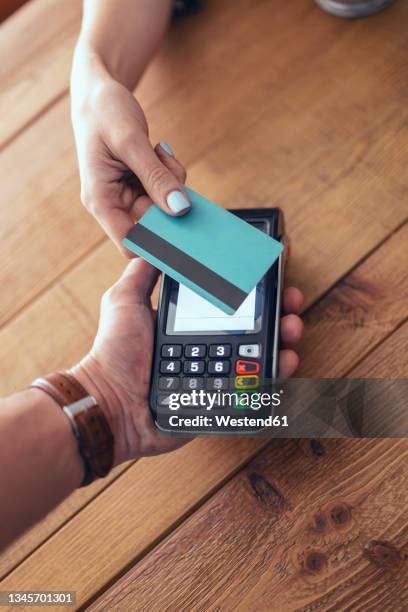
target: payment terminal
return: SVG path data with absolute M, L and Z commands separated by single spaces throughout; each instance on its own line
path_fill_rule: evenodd
M 163 275 L 159 301 L 151 379 L 150 406 L 155 423 L 161 430 L 173 431 L 166 416 L 171 414 L 171 398 L 181 394 L 203 389 L 207 392 L 234 390 L 239 392 L 260 389 L 264 380 L 276 379 L 278 372 L 279 328 L 285 250 L 233 315 L 227 314 L 185 286 L 180 284 L 167 275 Z M 261 231 L 284 243 L 284 230 L 283 213 L 279 208 L 266 209 L 241 209 L 232 212 Z M 248 252 L 248 258 L 256 257 L 256 252 Z M 196 415 L 201 411 L 199 406 L 195 408 Z

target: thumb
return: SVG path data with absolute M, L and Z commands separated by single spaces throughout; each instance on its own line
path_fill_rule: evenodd
M 166 213 L 174 216 L 183 215 L 190 210 L 191 205 L 181 183 L 176 177 L 161 161 L 152 147 L 147 137 L 138 141 L 134 147 L 130 147 L 123 158 L 125 162 L 141 182 L 146 192 L 153 202 L 159 206 Z
M 138 302 L 147 303 L 156 284 L 160 271 L 141 258 L 137 258 L 130 261 L 127 265 L 122 275 L 117 282 L 121 287 L 124 292 L 131 292 Z

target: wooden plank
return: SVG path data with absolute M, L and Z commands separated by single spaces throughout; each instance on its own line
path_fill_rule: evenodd
M 49 110 L 6 148 L 1 159 L 3 174 L 2 197 L 10 205 L 1 207 L 2 248 L 3 260 L 1 284 L 11 288 L 4 296 L 0 309 L 0 322 L 5 322 L 46 288 L 101 240 L 102 234 L 94 220 L 85 213 L 79 202 L 79 186 L 77 168 L 69 118 L 69 103 L 67 98 L 57 99 L 67 86 L 72 48 L 79 24 L 81 2 L 77 0 L 69 4 L 68 10 L 57 0 L 40 0 L 27 6 L 1 28 L 3 49 L 14 49 L 13 53 L 3 54 L 7 59 L 2 66 L 0 107 L 9 120 L 1 124 L 14 133 L 18 131 L 53 100 L 57 100 Z M 162 54 L 142 84 L 140 95 L 144 105 L 148 107 L 153 98 L 162 107 L 160 92 L 176 86 L 180 73 L 187 79 L 190 72 L 180 68 L 184 56 L 179 52 L 189 44 L 183 33 L 188 26 L 180 24 L 172 32 Z M 223 47 L 222 37 L 216 35 L 241 13 L 232 10 L 233 4 L 230 0 L 219 10 L 212 3 L 212 9 L 206 13 L 202 28 L 196 32 L 195 62 L 191 66 L 192 71 L 198 68 L 207 57 L 199 54 L 200 39 L 213 34 Z M 33 39 L 28 35 L 33 31 L 41 31 L 42 35 L 27 45 L 21 45 L 22 40 Z M 175 76 L 175 83 L 162 78 L 165 70 Z M 219 23 L 212 18 L 215 9 L 220 18 Z M 186 43 L 176 46 L 179 34 Z M 12 202 L 14 208 L 11 216 L 9 208 Z M 48 92 L 48 84 L 52 85 L 52 92 Z
M 331 286 L 341 275 L 339 268 L 349 269 L 406 219 L 406 207 L 401 206 L 404 197 L 403 172 L 397 161 L 388 165 L 384 152 L 394 159 L 396 149 L 406 155 L 407 125 L 401 114 L 402 107 L 395 107 L 393 117 L 388 116 L 388 109 L 378 107 L 377 124 L 364 131 L 365 121 L 361 107 L 361 127 L 345 137 L 338 104 L 347 99 L 349 83 L 342 88 L 329 85 L 326 99 L 314 75 L 309 76 L 320 98 L 304 95 L 296 90 L 300 83 L 289 92 L 285 91 L 285 98 L 298 100 L 285 108 L 279 108 L 279 92 L 276 100 L 271 101 L 272 113 L 246 133 L 242 130 L 237 138 L 232 132 L 189 170 L 189 180 L 199 190 L 206 190 L 213 197 L 229 207 L 266 206 L 280 205 L 285 213 L 288 232 L 293 246 L 291 281 L 305 291 L 308 306 L 325 287 Z M 353 104 L 360 104 L 355 100 L 350 103 L 349 112 L 354 113 Z M 328 133 L 323 135 L 322 115 Z M 240 168 L 239 178 L 235 177 L 237 168 Z
M 89 348 L 93 339 L 93 333 L 95 325 L 86 312 L 76 304 L 73 299 L 59 285 L 53 290 L 43 296 L 30 308 L 0 332 L 2 349 L 0 359 L 0 366 L 2 374 L 1 383 L 1 395 L 13 392 L 26 385 L 41 372 L 45 372 L 69 366 L 81 358 Z
M 0 393 L 4 395 L 13 392 L 27 384 L 42 373 L 68 367 L 81 358 L 90 349 L 97 327 L 100 300 L 103 291 L 119 277 L 124 268 L 125 262 L 113 245 L 106 242 L 100 247 L 79 267 L 37 300 L 18 317 L 0 331 L 0 368 L 2 375 L 0 382 Z M 16 359 L 19 365 L 16 369 Z
M 405 225 L 391 237 L 361 265 L 340 281 L 336 285 L 305 317 L 305 332 L 299 350 L 307 355 L 299 370 L 298 377 L 313 378 L 335 377 L 340 376 L 355 364 L 371 349 L 381 342 L 408 317 L 408 269 L 401 264 L 401 250 L 408 242 L 408 225 Z M 325 359 L 320 359 L 323 352 Z
M 256 610 L 367 609 L 404 610 L 408 599 L 408 522 L 407 491 L 408 444 L 406 440 L 332 440 L 321 441 L 318 455 L 307 440 L 275 441 L 228 483 L 161 545 L 131 570 L 92 606 L 91 610 L 128 610 L 137 606 L 137 610 Z
M 206 440 L 205 451 L 197 451 L 195 445 L 205 444 L 202 439 L 192 444 L 180 454 L 141 461 L 70 521 L 68 512 L 64 517 L 67 523 L 64 528 L 42 546 L 11 574 L 5 583 L 10 586 L 20 584 L 53 584 L 62 579 L 58 568 L 64 567 L 64 580 L 76 585 L 80 602 L 84 603 L 126 566 L 132 563 L 175 525 L 177 511 L 187 514 L 196 506 L 209 495 L 205 482 L 197 491 L 193 485 L 197 461 L 202 472 L 201 457 L 206 456 L 205 478 L 212 478 L 213 462 L 223 462 L 221 452 L 235 452 L 227 441 Z M 403 308 L 396 309 L 394 301 L 389 299 L 389 293 L 402 278 L 399 273 L 391 271 L 400 264 L 399 248 L 406 231 L 404 227 L 356 270 L 342 284 L 350 294 L 349 301 L 354 296 L 351 279 L 375 279 L 378 304 L 374 313 L 382 312 L 383 321 L 390 321 L 396 328 L 407 314 Z M 327 333 L 338 340 L 337 358 L 340 364 L 336 375 L 341 376 L 368 351 L 390 333 L 391 324 L 380 325 L 369 307 L 362 310 L 360 321 L 367 333 L 354 337 L 354 320 L 349 316 L 341 327 L 336 324 L 343 307 L 343 301 L 331 299 L 329 293 L 327 306 L 332 308 L 332 329 L 327 325 Z M 91 329 L 96 323 L 96 306 L 107 277 L 100 272 L 106 268 L 113 279 L 119 273 L 120 263 L 113 265 L 105 244 L 77 269 L 72 271 L 62 283 L 69 296 L 92 318 Z M 304 344 L 303 357 L 307 369 L 310 357 L 316 377 L 323 375 L 330 346 L 316 353 L 313 347 L 322 341 L 319 329 L 311 324 L 312 333 L 308 332 L 308 343 Z M 97 534 L 105 530 L 104 517 L 112 512 L 113 507 L 118 519 L 112 527 L 116 534 L 108 537 L 102 543 Z M 243 452 L 238 461 L 227 466 L 232 471 L 245 459 Z M 147 513 L 151 517 L 146 528 L 140 518 Z M 164 483 L 171 481 L 172 487 L 158 485 L 155 478 Z M 175 501 L 174 486 L 181 498 Z M 140 500 L 139 490 L 144 490 L 144 500 Z M 132 515 L 128 515 L 125 508 L 133 508 Z M 322 309 L 323 300 L 316 308 Z M 46 575 L 41 569 L 47 566 Z M 105 567 L 108 556 L 110 565 Z M 76 548 L 81 541 L 80 551 Z M 219 449 L 221 443 L 227 445 Z M 227 477 L 228 470 L 222 474 Z M 255 450 L 251 447 L 248 454 Z
M 8 17 L 20 7 L 28 1 L 26 0 L 2 0 L 0 7 L 0 22 Z
M 353 370 L 353 377 L 358 378 L 382 378 L 401 379 L 408 378 L 408 361 L 406 357 L 406 348 L 408 345 L 408 322 L 399 327 L 383 342 L 378 346 L 359 364 Z
M 148 113 L 153 140 L 166 137 L 190 169 L 190 183 L 229 207 L 277 203 L 283 205 L 295 243 L 293 279 L 306 288 L 308 304 L 405 219 L 403 172 L 406 164 L 407 122 L 400 75 L 393 67 L 400 66 L 406 35 L 402 25 L 407 9 L 403 2 L 379 19 L 350 24 L 330 19 L 307 1 L 276 7 L 270 3 L 260 3 L 215 41 L 218 58 L 203 45 L 201 58 L 196 47 L 190 69 L 197 71 L 184 81 L 184 58 L 177 54 L 175 38 L 169 44 L 169 57 L 160 55 L 149 88 L 156 86 L 168 65 L 178 75 L 176 85 L 162 100 L 154 97 Z M 1 320 L 5 322 L 85 254 L 103 236 L 94 222 L 81 210 L 75 158 L 68 120 L 68 100 L 61 100 L 4 151 L 2 161 L 4 202 L 13 202 L 13 216 L 5 205 L 0 220 L 6 238 L 2 242 L 2 283 L 11 287 L 2 304 Z M 208 19 L 196 22 L 202 37 L 214 31 Z M 35 239 L 29 222 L 35 209 Z M 392 28 L 392 38 L 378 35 Z M 231 54 L 235 57 L 233 69 L 228 70 Z M 253 45 L 242 45 L 243 38 L 253 41 Z M 190 34 L 189 43 L 193 45 L 195 32 Z M 388 95 L 380 95 L 385 83 Z M 274 58 L 270 65 L 264 57 Z
M 0 67 L 0 112 L 9 119 L 0 126 L 0 148 L 56 101 L 68 94 L 72 55 L 79 32 L 82 12 L 82 0 L 72 0 L 66 6 L 58 0 L 33 0 L 0 27 L 0 52 L 4 61 Z M 189 79 L 210 54 L 214 58 L 219 55 L 218 48 L 224 44 L 222 36 L 250 5 L 248 0 L 227 0 L 217 7 L 215 2 L 209 2 L 199 18 L 200 27 L 196 28 L 196 19 L 183 20 L 173 25 L 160 53 L 160 58 L 156 61 L 143 79 L 138 94 L 144 107 L 149 107 L 153 101 L 160 101 L 182 81 Z M 206 53 L 201 52 L 208 37 L 216 41 Z M 189 64 L 184 64 L 185 53 L 189 53 Z M 183 61 L 184 70 L 180 71 L 180 61 Z
M 301 123 L 298 119 L 295 130 L 291 129 L 290 117 L 292 113 L 290 108 L 283 116 L 283 122 L 280 129 L 277 121 L 273 122 L 273 126 L 277 131 L 278 140 L 279 146 L 268 152 L 264 143 L 261 153 L 265 154 L 263 158 L 263 169 L 260 168 L 258 151 L 259 139 L 252 142 L 249 137 L 251 134 L 249 128 L 256 120 L 255 116 L 248 117 L 246 109 L 251 98 L 250 95 L 250 87 L 244 90 L 241 108 L 241 116 L 238 114 L 233 115 L 233 121 L 229 122 L 227 126 L 227 132 L 228 138 L 223 146 L 222 133 L 222 129 L 220 126 L 220 132 L 215 134 L 211 133 L 206 139 L 198 138 L 199 147 L 195 148 L 193 138 L 200 137 L 196 119 L 194 125 L 193 119 L 197 115 L 193 113 L 187 118 L 188 128 L 178 137 L 175 129 L 171 125 L 168 129 L 180 141 L 170 138 L 172 145 L 176 142 L 176 149 L 178 149 L 178 142 L 180 142 L 180 151 L 183 152 L 183 146 L 186 153 L 193 161 L 193 156 L 192 151 L 198 151 L 200 155 L 206 154 L 206 162 L 198 162 L 194 165 L 193 174 L 197 183 L 201 180 L 205 181 L 210 178 L 214 183 L 207 183 L 210 190 L 212 184 L 223 193 L 223 203 L 227 203 L 232 204 L 236 202 L 240 205 L 248 205 L 257 202 L 262 194 L 270 198 L 272 193 L 272 187 L 269 185 L 269 192 L 264 190 L 268 187 L 266 183 L 260 185 L 252 180 L 250 193 L 248 190 L 247 178 L 264 173 L 272 167 L 275 156 L 282 159 L 282 166 L 279 171 L 274 171 L 274 179 L 281 178 L 281 175 L 286 176 L 286 182 L 293 179 L 293 169 L 282 171 L 284 164 L 289 164 L 289 160 L 301 162 L 303 157 L 308 157 L 308 152 L 313 143 L 313 130 L 317 127 L 319 136 L 317 139 L 321 144 L 318 152 L 320 157 L 324 158 L 331 146 L 338 143 L 336 139 L 340 139 L 340 134 L 338 129 L 334 133 L 336 137 L 334 140 L 330 140 L 329 136 L 323 129 L 323 122 L 321 125 L 316 118 L 309 118 L 307 125 L 307 136 L 303 141 L 301 137 L 302 129 Z M 380 143 L 378 147 L 383 149 L 384 153 L 380 155 L 377 150 L 373 150 L 370 144 L 370 149 L 371 153 L 368 157 L 370 173 L 364 164 L 361 169 L 361 161 L 357 158 L 353 158 L 354 164 L 347 169 L 353 176 L 353 180 L 349 180 L 348 186 L 345 192 L 345 196 L 353 189 L 357 189 L 357 196 L 362 196 L 367 197 L 370 192 L 369 187 L 379 189 L 378 201 L 373 205 L 369 206 L 368 203 L 363 201 L 361 207 L 361 215 L 354 214 L 350 220 L 349 215 L 351 209 L 347 209 L 341 213 L 343 203 L 342 199 L 344 194 L 338 185 L 334 191 L 336 195 L 334 208 L 335 207 L 337 211 L 336 215 L 330 214 L 326 222 L 325 210 L 328 208 L 328 203 L 333 192 L 333 187 L 330 182 L 338 183 L 341 177 L 335 170 L 336 164 L 340 164 L 344 155 L 350 153 L 349 147 L 344 146 L 340 152 L 330 156 L 325 168 L 330 170 L 329 179 L 326 175 L 322 178 L 315 181 L 312 186 L 314 176 L 312 175 L 309 182 L 306 186 L 309 191 L 309 198 L 315 198 L 319 199 L 323 194 L 326 199 L 320 209 L 318 219 L 323 219 L 322 224 L 336 222 L 338 226 L 341 222 L 345 222 L 347 227 L 347 232 L 343 233 L 343 237 L 348 236 L 348 232 L 351 227 L 353 237 L 358 230 L 361 234 L 369 218 L 369 223 L 368 240 L 364 239 L 363 243 L 358 243 L 358 248 L 347 253 L 347 258 L 341 260 L 344 265 L 340 266 L 338 262 L 334 262 L 330 259 L 330 266 L 325 263 L 323 272 L 326 274 L 325 278 L 318 286 L 323 290 L 327 289 L 327 282 L 328 278 L 335 279 L 346 270 L 351 261 L 354 264 L 356 259 L 366 253 L 367 249 L 372 247 L 379 236 L 383 237 L 401 222 L 402 215 L 401 213 L 402 207 L 400 202 L 404 202 L 400 196 L 397 203 L 397 195 L 401 196 L 402 192 L 402 179 L 400 179 L 400 173 L 398 163 L 390 168 L 383 168 L 386 157 L 392 153 L 393 149 L 390 142 L 385 140 L 382 142 L 379 134 Z M 291 216 L 292 224 L 299 215 L 299 246 L 306 236 L 311 244 L 315 222 L 314 216 L 306 215 L 304 210 L 309 203 L 307 197 L 301 200 L 302 206 L 302 211 L 300 204 L 296 202 L 296 208 L 291 208 L 291 202 L 285 202 L 285 208 Z M 310 258 L 314 251 L 315 257 L 313 264 L 316 269 L 330 252 L 331 245 L 325 243 L 323 249 L 312 244 L 313 248 L 309 247 L 304 251 L 308 256 L 305 261 L 309 264 Z M 401 114 L 397 114 L 394 124 L 390 117 L 390 129 L 391 137 L 395 138 L 397 150 L 401 153 L 402 149 L 403 135 L 400 131 Z M 276 115 L 279 110 L 284 111 L 284 108 L 289 99 L 289 95 L 294 93 L 290 89 L 288 94 L 283 87 L 280 99 L 278 96 L 271 111 L 271 117 Z M 379 130 L 383 131 L 386 115 L 380 99 L 377 96 L 372 103 L 372 113 L 379 110 L 381 118 L 375 126 Z M 206 83 L 205 76 L 206 74 L 204 70 L 200 75 L 200 80 L 198 89 L 192 88 L 196 108 L 201 95 L 207 92 L 205 88 Z M 322 54 L 322 47 L 318 46 L 311 46 L 312 42 L 311 37 L 306 40 L 309 47 L 304 48 L 297 47 L 299 56 L 308 49 L 313 51 L 313 60 L 319 63 L 319 58 Z M 322 105 L 315 103 L 312 111 L 318 114 L 324 112 L 329 112 L 332 108 L 336 109 L 336 106 L 331 106 L 335 102 L 334 97 L 326 96 L 325 100 L 329 105 L 328 110 Z M 201 108 L 205 108 L 210 101 L 215 106 L 215 98 L 216 80 L 215 75 L 210 82 L 210 97 L 204 98 Z M 390 207 L 387 211 L 390 213 L 390 220 L 381 214 L 380 199 L 380 195 L 386 195 L 390 202 Z M 396 31 L 395 43 L 388 43 L 389 48 L 388 51 L 392 50 L 392 53 L 388 52 L 386 56 L 393 59 L 398 59 L 398 57 L 394 57 L 401 41 Z M 291 137 L 291 146 L 296 152 L 295 157 L 285 156 L 283 154 L 286 150 L 284 146 L 286 133 Z M 153 121 L 153 125 L 159 134 L 165 126 L 165 122 L 161 120 L 159 110 L 154 110 L 156 114 Z M 305 69 L 304 63 L 301 63 L 299 58 L 289 54 L 290 60 L 287 66 L 297 67 L 298 72 L 300 73 L 301 68 Z M 389 189 L 390 194 L 384 192 L 384 189 L 373 175 L 382 170 L 385 176 L 384 181 Z M 232 155 L 230 149 L 236 146 L 240 138 L 245 136 L 246 145 L 243 150 L 242 146 L 238 149 L 243 159 L 239 160 L 239 154 L 237 149 Z M 319 66 L 322 70 L 322 75 L 326 78 L 330 78 L 330 69 L 333 69 L 334 63 L 334 59 L 332 56 L 331 61 L 333 63 L 326 66 Z M 310 173 L 306 172 L 307 169 L 316 170 L 317 160 L 321 160 L 317 156 L 314 164 L 308 166 L 307 162 L 301 167 L 299 171 L 305 172 L 309 180 Z M 339 30 L 335 32 L 329 32 L 325 40 L 328 45 L 331 39 L 333 48 L 339 47 L 335 44 L 336 38 L 335 33 L 338 34 Z M 219 142 L 217 149 L 217 157 L 205 150 L 210 144 L 215 141 Z M 369 123 L 365 121 L 364 113 L 356 112 L 356 121 L 362 121 L 363 127 L 367 128 Z M 302 194 L 304 189 L 302 184 L 299 182 L 295 184 L 292 195 Z M 309 302 L 319 294 L 316 290 L 316 285 L 312 285 L 311 289 L 308 293 L 308 298 Z M 227 116 L 227 110 L 224 106 L 221 110 L 221 117 L 214 113 L 214 120 L 219 119 L 223 116 L 226 121 L 230 119 L 230 115 Z M 88 290 L 91 294 L 98 291 L 92 289 L 93 281 L 86 281 L 84 275 L 82 283 L 83 287 L 89 285 Z M 241 126 L 236 137 L 233 130 L 233 122 L 242 118 Z M 181 87 L 181 93 L 177 94 L 176 98 L 179 109 L 186 92 Z M 266 69 L 259 83 L 264 87 L 268 86 Z M 303 102 L 306 103 L 315 100 L 316 96 L 312 99 L 312 93 L 310 90 L 307 95 L 303 98 Z M 354 129 L 354 135 L 353 146 L 358 140 L 358 134 L 354 123 L 349 130 Z M 359 191 L 359 181 L 362 179 L 367 180 L 367 184 L 362 191 Z M 378 80 L 374 77 L 370 83 L 369 91 L 374 90 Z M 364 46 L 358 46 L 358 53 L 361 58 L 367 50 Z M 335 270 L 332 276 L 327 276 L 327 270 L 333 263 Z M 279 76 L 283 78 L 285 65 L 284 61 L 280 66 Z M 264 116 L 260 125 L 263 129 L 267 127 L 267 117 Z M 299 38 L 298 23 L 295 30 L 291 31 L 291 35 Z M 64 244 L 64 237 L 66 233 L 61 232 L 58 237 L 60 242 Z M 185 133 L 191 133 L 191 143 L 187 142 L 185 138 Z M 236 40 L 236 47 L 238 47 L 239 37 L 239 32 L 235 32 Z M 319 15 L 319 19 L 328 19 L 325 17 L 320 17 L 320 13 L 316 13 L 311 10 L 310 14 L 315 15 Z M 300 143 L 301 147 L 299 153 L 295 146 L 296 141 Z M 234 170 L 234 174 L 231 173 L 231 167 L 230 162 L 235 162 Z M 260 52 L 258 47 L 255 58 L 258 63 Z M 380 219 L 374 218 L 378 212 L 376 208 L 380 208 Z M 358 109 L 359 100 L 354 98 L 354 103 Z M 135 505 L 138 501 L 137 498 L 132 498 L 131 502 Z M 395 108 L 399 99 L 394 91 L 395 97 Z M 334 122 L 329 126 L 331 131 L 336 127 Z M 265 132 L 266 136 L 272 136 L 272 130 Z M 82 295 L 82 302 L 87 302 L 87 296 Z M 336 28 L 343 28 L 343 25 L 337 25 L 341 22 L 336 22 Z M 61 112 L 59 116 L 62 121 L 65 112 Z M 71 291 L 70 295 L 76 297 L 77 295 L 75 291 Z M 71 285 L 65 283 L 65 288 L 71 289 Z M 388 49 L 381 48 L 381 53 L 385 53 Z M 353 37 L 357 36 L 355 28 L 353 29 Z M 283 22 L 278 20 L 279 27 L 282 27 Z M 208 66 L 208 78 L 212 75 Z M 263 19 L 267 16 L 265 12 L 262 12 Z M 323 233 L 323 227 L 319 232 L 320 237 Z M 307 82 L 301 82 L 303 87 L 307 85 Z M 27 269 L 26 272 L 29 273 L 29 267 L 26 260 Z M 33 556 L 33 563 L 39 557 Z M 282 191 L 284 186 L 282 181 L 280 188 Z M 101 274 L 100 281 L 103 285 L 103 278 Z M 46 556 L 48 548 L 41 547 L 47 549 L 43 552 Z M 56 240 L 53 245 L 55 248 L 58 243 Z M 259 102 L 258 98 L 254 98 L 254 102 Z M 367 216 L 371 212 L 373 219 Z M 276 155 L 278 152 L 282 154 L 282 157 Z M 299 259 L 295 264 L 300 266 Z M 290 17 L 292 13 L 284 13 Z M 361 34 L 361 30 L 357 32 L 359 37 Z M 312 85 L 316 85 L 316 80 L 314 80 Z M 225 172 L 226 180 L 222 178 Z M 168 478 L 172 475 L 167 472 Z M 210 132 L 211 132 L 209 124 L 207 126 Z M 328 146 L 322 144 L 329 142 Z M 283 10 L 278 14 L 283 15 Z M 165 458 L 160 459 L 165 463 Z M 27 567 L 25 562 L 22 567 Z M 235 191 L 239 187 L 241 191 Z M 319 189 L 315 188 L 317 183 Z M 95 314 L 93 314 L 93 321 L 95 318 Z M 262 7 L 262 11 L 267 10 Z M 333 24 L 335 20 L 329 22 Z M 248 31 L 244 31 L 246 36 Z M 340 88 L 341 93 L 345 93 Z M 33 259 L 34 255 L 28 259 Z M 314 75 L 309 74 L 310 78 Z M 55 124 L 59 123 L 56 119 Z M 236 79 L 236 73 L 233 80 Z M 35 180 L 33 176 L 33 185 Z M 162 503 L 166 504 L 167 500 Z M 316 39 L 316 31 L 314 37 Z M 281 43 L 283 39 L 279 39 Z M 10 168 L 14 167 L 10 164 Z M 268 202 L 267 198 L 264 202 Z M 89 592 L 93 592 L 91 588 Z M 103 575 L 101 579 L 103 582 Z
M 310 9 L 298 31 L 287 24 L 281 30 L 287 39 L 304 41 L 310 32 L 314 42 L 308 39 L 308 58 L 300 74 L 297 62 L 292 58 L 302 51 L 294 44 L 285 46 L 285 53 L 275 53 L 269 48 L 272 68 L 268 65 L 269 82 L 263 83 L 263 71 L 259 70 L 261 45 L 255 44 L 252 69 L 262 79 L 253 89 L 250 103 L 251 119 L 244 119 L 239 99 L 229 106 L 223 125 L 223 134 L 210 149 L 200 139 L 200 130 L 211 130 L 213 118 L 209 112 L 205 114 L 199 124 L 190 123 L 190 114 L 172 124 L 172 130 L 188 141 L 192 135 L 203 151 L 201 158 L 189 168 L 189 182 L 226 206 L 280 205 L 284 209 L 294 248 L 291 280 L 305 290 L 308 305 L 324 286 L 330 286 L 340 276 L 338 266 L 351 267 L 385 237 L 384 229 L 393 230 L 407 217 L 401 205 L 404 197 L 403 167 L 399 165 L 397 151 L 405 158 L 407 139 L 405 113 L 400 95 L 392 83 L 392 69 L 384 67 L 383 77 L 389 96 L 383 96 L 380 82 L 375 85 L 379 65 L 387 55 L 403 70 L 400 53 L 387 36 L 377 54 L 367 53 L 381 32 L 393 27 L 393 35 L 405 46 L 405 37 L 388 12 L 383 19 L 351 24 L 331 19 L 335 31 L 325 29 L 328 17 Z M 218 90 L 206 92 L 207 107 L 217 107 L 230 96 L 222 79 Z M 266 18 L 259 24 L 259 40 L 272 23 Z M 267 91 L 273 91 L 265 110 L 264 99 Z M 288 71 L 286 49 L 293 60 Z M 365 70 L 360 72 L 359 67 L 363 57 Z M 292 9 L 292 5 L 284 7 L 286 13 Z M 387 163 L 386 158 L 393 159 L 392 165 Z M 241 85 L 246 93 L 246 80 Z M 177 118 L 176 105 L 172 114 Z M 186 88 L 180 94 L 189 95 Z
M 5 374 L 4 378 L 16 388 L 25 384 L 46 368 L 50 370 L 65 366 L 67 354 L 74 363 L 76 354 L 70 355 L 66 348 L 69 344 L 69 338 L 85 336 L 81 350 L 85 351 L 92 336 L 95 320 L 91 321 L 80 309 L 76 314 L 83 322 L 80 328 L 76 319 L 72 320 L 72 312 L 75 308 L 75 302 L 70 301 L 70 295 L 61 290 L 55 290 L 34 307 L 24 315 L 24 325 L 20 320 L 16 320 L 13 326 L 1 333 L 1 345 L 8 348 L 4 361 L 0 362 L 1 371 Z M 110 479 L 93 484 L 91 488 L 84 491 L 78 491 L 48 517 L 0 555 L 0 578 L 6 574 L 55 532 L 114 479 L 119 473 L 115 473 Z M 403 377 L 408 375 L 406 362 L 403 357 L 407 340 L 408 326 L 406 325 L 399 329 L 352 372 L 355 377 L 380 376 Z M 84 275 L 84 285 L 86 276 L 99 278 L 100 288 L 91 295 L 90 304 L 97 303 L 100 293 L 105 287 L 98 274 L 101 268 L 108 269 L 113 281 L 121 270 L 122 262 L 118 256 L 116 266 L 111 264 L 115 259 L 106 248 L 101 248 L 102 256 L 93 256 L 92 270 L 88 269 Z M 38 354 L 38 347 L 45 346 L 44 337 L 48 336 L 48 319 L 52 311 L 54 321 L 60 312 L 57 327 L 53 334 L 53 342 L 46 357 Z M 14 366 L 15 347 L 22 344 L 26 349 L 27 360 L 21 362 L 17 373 Z M 80 346 L 77 351 L 76 357 L 82 355 Z M 2 387 L 2 393 L 13 390 Z
M 73 142 L 69 120 L 69 102 L 65 97 L 55 105 L 6 149 L 1 160 L 4 176 L 2 194 L 5 202 L 13 202 L 13 216 L 6 205 L 1 207 L 3 216 L 0 220 L 4 233 L 2 245 L 5 251 L 2 283 L 13 288 L 5 296 L 0 309 L 0 321 L 5 321 L 37 295 L 65 270 L 79 259 L 101 239 L 102 234 L 94 220 L 85 213 L 79 203 L 79 187 Z M 57 30 L 66 30 L 61 3 L 49 0 L 40 0 L 39 9 L 35 11 L 28 7 L 21 12 L 16 29 L 10 26 L 2 40 L 12 49 L 29 31 L 48 19 L 58 24 Z M 157 73 L 164 69 L 159 67 L 155 70 L 153 65 L 152 77 L 142 87 L 141 97 L 148 106 L 150 90 L 156 92 L 158 84 L 162 81 Z M 4 91 L 8 91 L 8 79 L 11 75 L 20 82 L 24 81 L 21 64 L 12 61 L 3 77 Z M 29 48 L 36 70 L 42 71 L 42 61 L 35 49 Z M 213 21 L 207 18 L 201 31 L 201 36 L 214 32 Z M 182 58 L 176 49 L 172 69 L 173 74 L 177 68 L 179 75 Z M 36 240 L 32 239 L 32 226 L 27 221 L 35 208 L 35 228 Z M 48 31 L 44 37 L 55 52 L 55 57 L 60 57 L 60 52 L 52 47 L 54 29 L 48 38 Z M 53 81 L 52 74 L 56 69 L 45 66 L 46 78 Z M 233 15 L 231 10 L 225 14 L 221 11 L 221 25 L 227 25 L 226 17 Z M 5 101 L 7 109 L 18 107 L 12 97 Z M 38 91 L 30 91 L 29 99 L 37 99 Z M 174 35 L 167 50 L 175 49 Z M 195 52 L 196 67 L 203 61 Z M 21 61 L 24 68 L 27 56 L 23 53 Z M 49 46 L 45 44 L 46 53 L 53 56 Z M 60 42 L 65 50 L 69 44 Z M 24 182 L 20 179 L 24 167 Z M 71 14 L 74 23 L 76 13 Z M 56 252 L 60 253 L 58 257 L 52 256 Z M 165 82 L 163 86 L 168 87 L 169 83 Z M 41 106 L 47 102 L 42 99 Z M 7 124 L 13 123 L 11 117 Z M 40 45 L 39 51 L 45 51 Z M 15 129 L 20 125 L 18 120 Z
M 3 293 L 0 308 L 0 323 L 8 319 L 39 294 L 63 272 L 94 247 L 105 236 L 94 220 L 81 205 L 79 199 L 79 187 L 71 129 L 68 120 L 68 107 L 66 99 L 56 105 L 25 132 L 23 136 L 14 141 L 1 153 L 0 160 L 4 179 L 2 183 L 2 205 L 0 209 L 0 227 L 2 266 L 0 274 L 1 286 L 8 288 Z
M 317 446 L 305 440 L 275 441 L 227 484 L 165 541 L 120 579 L 89 608 L 93 611 L 110 609 L 127 610 L 137 601 L 137 610 L 196 610 L 200 609 L 245 610 L 378 609 L 405 610 L 408 600 L 408 511 L 407 496 L 408 440 L 361 440 L 323 440 Z M 351 372 L 352 378 L 407 378 L 408 364 L 405 356 L 408 339 L 408 322 L 394 332 Z
M 2 117 L 7 117 L 7 121 L 2 121 L 0 128 L 0 145 L 1 147 L 48 106 L 68 92 L 70 68 L 73 49 L 79 30 L 82 11 L 82 0 L 71 0 L 65 4 L 57 0 L 32 0 L 0 26 L 0 54 L 3 60 L 0 69 L 0 113 Z

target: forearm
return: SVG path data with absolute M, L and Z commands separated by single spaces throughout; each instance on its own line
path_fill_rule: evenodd
M 28 389 L 0 401 L 0 489 L 2 502 L 0 513 L 0 549 L 22 532 L 44 516 L 81 484 L 84 469 L 69 421 L 58 405 L 47 395 L 38 389 Z
M 50 511 L 82 483 L 107 474 L 109 469 L 125 461 L 176 449 L 181 441 L 158 434 L 150 417 L 148 396 L 153 339 L 154 317 L 149 298 L 157 280 L 157 270 L 139 258 L 129 263 L 122 276 L 103 297 L 97 335 L 91 350 L 79 363 L 64 374 L 35 382 L 37 388 L 30 388 L 0 401 L 0 549 Z M 89 395 L 93 398 L 91 411 L 89 405 Z M 61 406 L 67 406 L 71 419 Z M 84 402 L 74 401 L 79 397 L 88 400 Z M 72 429 L 71 423 L 75 424 L 76 434 Z
M 169 22 L 172 0 L 84 0 L 84 16 L 80 35 L 74 57 L 72 79 L 72 89 L 74 97 L 79 97 L 79 92 L 86 89 L 89 78 L 112 78 L 125 85 L 128 89 L 133 90 L 155 51 Z

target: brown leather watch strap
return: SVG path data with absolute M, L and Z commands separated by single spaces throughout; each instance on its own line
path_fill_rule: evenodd
M 31 386 L 42 389 L 45 392 L 50 396 L 62 407 L 69 405 L 90 395 L 79 382 L 72 375 L 67 372 L 57 372 L 46 375 L 48 376 L 38 378 L 32 382 Z
M 32 383 L 31 387 L 39 388 L 53 398 L 70 420 L 73 432 L 77 440 L 79 451 L 85 467 L 85 474 L 81 486 L 85 486 L 98 477 L 105 477 L 113 466 L 114 438 L 108 422 L 102 410 L 94 397 L 90 396 L 84 387 L 69 372 L 57 372 L 37 379 Z

